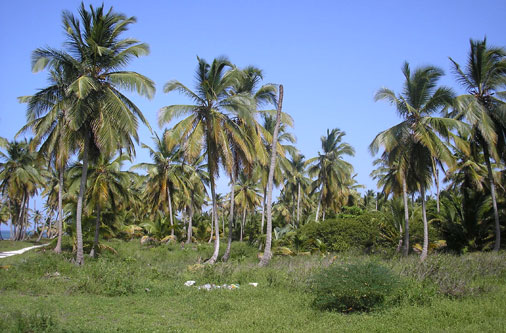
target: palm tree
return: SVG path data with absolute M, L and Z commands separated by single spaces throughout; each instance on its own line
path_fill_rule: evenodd
M 3 195 L 8 197 L 12 210 L 11 215 L 14 223 L 14 217 L 16 217 L 14 234 L 10 236 L 15 240 L 21 240 L 24 236 L 27 226 L 27 218 L 29 201 L 30 197 L 37 193 L 38 187 L 44 184 L 43 172 L 37 154 L 30 149 L 30 142 L 26 140 L 19 142 L 14 141 L 8 142 L 4 139 L 0 141 L 1 146 L 6 149 L 6 153 L 0 153 L 0 160 L 4 160 L 0 164 L 0 191 Z
M 153 138 L 155 145 L 154 149 L 143 143 L 142 147 L 148 149 L 151 157 L 154 163 L 141 163 L 134 166 L 130 169 L 142 169 L 148 172 L 148 178 L 145 189 L 145 195 L 146 203 L 151 206 L 151 212 L 153 216 L 159 209 L 168 214 L 171 228 L 171 236 L 174 236 L 173 203 L 174 193 L 176 190 L 181 191 L 188 196 L 190 195 L 187 188 L 187 177 L 191 174 L 188 170 L 189 166 L 182 163 L 182 152 L 179 146 L 172 138 L 169 131 L 165 131 L 162 140 L 156 134 Z
M 293 158 L 289 162 L 289 167 L 286 171 L 286 182 L 283 189 L 284 195 L 292 198 L 296 205 L 294 205 L 294 211 L 296 206 L 296 213 L 295 215 L 296 227 L 300 227 L 300 208 L 301 196 L 305 195 L 306 191 L 310 184 L 310 179 L 306 177 L 306 167 L 307 163 L 304 160 L 304 155 L 297 153 L 291 157 Z
M 83 162 L 83 170 L 77 203 L 76 220 L 77 247 L 76 264 L 80 265 L 84 263 L 81 222 L 89 159 L 98 155 L 102 152 L 111 154 L 120 148 L 126 148 L 130 155 L 134 150 L 132 138 L 138 141 L 137 132 L 138 118 L 149 127 L 147 121 L 134 103 L 118 90 L 120 88 L 136 92 L 151 99 L 154 93 L 154 82 L 136 72 L 122 71 L 118 70 L 126 66 L 131 58 L 149 54 L 148 45 L 131 38 L 121 39 L 120 35 L 127 30 L 130 24 L 135 23 L 136 19 L 112 11 L 112 8 L 105 13 L 103 5 L 97 8 L 90 6 L 89 12 L 82 3 L 79 9 L 79 19 L 69 12 L 63 12 L 63 25 L 68 40 L 66 44 L 69 54 L 48 48 L 34 50 L 32 57 L 33 71 L 43 70 L 48 64 L 52 68 L 72 68 L 77 74 L 66 90 L 75 98 L 68 109 L 69 127 L 79 139 L 80 157 Z
M 58 181 L 57 187 L 58 191 L 58 237 L 57 244 L 54 250 L 57 253 L 61 253 L 63 210 L 62 200 L 64 184 L 64 173 L 67 162 L 72 152 L 76 150 L 75 136 L 73 132 L 68 129 L 69 123 L 68 116 L 66 112 L 75 99 L 73 95 L 68 93 L 69 85 L 76 79 L 78 74 L 75 67 L 69 66 L 65 66 L 60 62 L 54 62 L 50 64 L 55 67 L 50 69 L 49 78 L 50 85 L 47 87 L 38 91 L 35 95 L 31 96 L 20 97 L 20 101 L 28 103 L 27 116 L 28 123 L 17 133 L 19 134 L 31 128 L 35 135 L 33 142 L 36 147 L 40 145 L 39 153 L 45 155 L 48 162 L 54 166 L 58 173 L 57 177 Z M 47 187 L 46 191 L 51 190 Z
M 120 171 L 124 161 L 130 161 L 130 157 L 125 155 L 119 155 L 116 159 L 112 160 L 104 155 L 101 155 L 95 163 L 90 164 L 88 172 L 87 197 L 88 197 L 87 203 L 91 210 L 95 207 L 96 222 L 94 238 L 94 242 L 90 253 L 90 257 L 94 257 L 97 249 L 99 237 L 99 232 L 101 224 L 101 213 L 106 206 L 110 206 L 115 213 L 120 206 L 127 208 L 129 199 L 128 185 L 131 174 L 125 171 Z
M 320 209 L 324 198 L 325 197 L 339 196 L 345 187 L 353 172 L 353 168 L 351 164 L 342 159 L 342 155 L 354 156 L 355 151 L 348 143 L 340 142 L 346 133 L 335 128 L 331 131 L 327 129 L 327 135 L 321 137 L 322 153 L 317 157 L 310 159 L 306 162 L 308 165 L 313 164 L 308 168 L 308 173 L 312 176 L 317 176 L 313 186 L 314 189 L 320 188 L 318 203 L 315 220 L 318 223 Z M 325 207 L 321 210 L 325 213 Z
M 269 262 L 272 256 L 271 252 L 272 234 L 272 195 L 274 176 L 276 165 L 278 138 L 279 131 L 281 120 L 281 114 L 283 98 L 283 85 L 279 85 L 279 97 L 277 103 L 277 111 L 276 122 L 273 133 L 272 137 L 271 154 L 271 158 L 268 178 L 267 187 L 267 222 L 266 243 L 264 253 L 260 261 L 259 266 L 266 266 Z
M 204 59 L 198 58 L 198 65 L 196 73 L 196 88 L 195 93 L 177 80 L 169 81 L 164 87 L 164 92 L 168 93 L 173 91 L 177 91 L 189 97 L 195 104 L 187 105 L 173 105 L 162 108 L 159 112 L 159 122 L 160 126 L 168 123 L 173 119 L 180 116 L 189 115 L 177 123 L 173 128 L 174 135 L 181 140 L 186 159 L 193 160 L 198 156 L 205 146 L 207 157 L 207 162 L 212 202 L 212 211 L 216 234 L 213 255 L 207 262 L 212 265 L 217 260 L 219 252 L 219 222 L 217 216 L 217 210 L 215 184 L 215 177 L 218 176 L 220 162 L 230 175 L 233 165 L 233 155 L 230 140 L 235 141 L 234 145 L 247 151 L 247 144 L 240 133 L 240 129 L 230 121 L 231 117 L 240 117 L 250 124 L 252 120 L 252 112 L 254 105 L 250 97 L 242 94 L 230 94 L 228 90 L 239 82 L 241 74 L 226 58 L 222 57 L 213 60 L 209 65 Z
M 437 82 L 444 74 L 442 70 L 434 66 L 419 67 L 412 74 L 409 65 L 406 61 L 402 69 L 405 79 L 403 92 L 397 96 L 392 90 L 385 88 L 380 89 L 375 96 L 376 101 L 384 99 L 395 105 L 400 116 L 404 118 L 402 122 L 378 134 L 370 145 L 370 150 L 374 155 L 382 145 L 385 149 L 384 158 L 389 166 L 395 165 L 402 183 L 405 211 L 407 211 L 407 193 L 410 181 L 412 187 L 416 183 L 422 202 L 422 214 L 424 226 L 424 241 L 421 260 L 426 258 L 428 250 L 428 224 L 426 215 L 425 194 L 427 186 L 431 183 L 432 176 L 435 172 L 433 160 L 441 161 L 451 166 L 455 163 L 452 153 L 446 144 L 439 137 L 447 138 L 454 137 L 451 129 L 466 130 L 465 124 L 453 119 L 434 117 L 430 115 L 442 110 L 452 103 L 453 93 L 450 88 L 442 87 L 437 88 Z M 408 235 L 409 229 L 409 220 L 405 219 L 405 254 L 407 254 L 409 243 Z
M 495 186 L 491 162 L 491 157 L 498 161 L 502 151 L 504 151 L 506 143 L 506 107 L 504 101 L 505 93 L 498 90 L 506 86 L 506 52 L 503 48 L 487 47 L 486 38 L 481 41 L 470 40 L 470 50 L 466 68 L 462 69 L 459 64 L 451 58 L 458 81 L 464 86 L 468 93 L 467 95 L 459 96 L 457 106 L 458 113 L 454 116 L 458 119 L 466 119 L 472 127 L 471 145 L 479 147 L 483 152 L 489 181 L 494 213 L 495 229 L 495 240 L 494 251 L 498 251 L 500 247 L 500 225 Z
M 240 241 L 244 240 L 243 239 L 243 232 L 245 225 L 246 215 L 247 211 L 254 211 L 256 206 L 260 204 L 261 200 L 260 188 L 258 182 L 258 175 L 249 175 L 244 173 L 240 173 L 234 191 L 234 200 L 237 205 L 242 208 L 243 212 L 240 235 Z

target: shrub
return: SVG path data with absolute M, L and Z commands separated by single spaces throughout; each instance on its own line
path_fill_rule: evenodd
M 316 296 L 312 305 L 321 310 L 326 310 L 337 311 L 347 313 L 357 311 L 370 311 L 382 305 L 387 297 L 391 295 L 396 290 L 400 283 L 400 279 L 388 268 L 372 262 L 349 264 L 340 265 L 334 264 L 324 269 L 314 276 L 311 288 Z
M 326 245 L 327 250 L 337 252 L 347 251 L 352 248 L 356 248 L 364 250 L 372 248 L 380 244 L 380 237 L 381 223 L 385 217 L 381 212 L 368 213 L 356 216 L 354 215 L 343 215 L 335 219 L 329 219 L 320 223 L 311 222 L 299 229 L 297 237 L 305 240 L 302 249 L 306 251 L 311 251 L 315 249 L 316 244 L 318 239 Z

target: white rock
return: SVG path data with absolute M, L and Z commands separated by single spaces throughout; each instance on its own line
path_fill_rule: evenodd
M 248 284 L 254 287 L 257 287 L 258 285 L 258 283 L 250 283 Z
M 190 280 L 188 281 L 187 281 L 183 284 L 186 286 L 193 286 L 196 282 L 197 281 Z

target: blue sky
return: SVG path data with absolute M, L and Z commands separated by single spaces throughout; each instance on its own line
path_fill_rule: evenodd
M 465 63 L 470 38 L 478 39 L 487 36 L 490 45 L 506 46 L 506 1 L 262 1 L 104 1 L 105 5 L 138 20 L 125 35 L 150 44 L 151 54 L 133 61 L 127 69 L 137 71 L 151 78 L 157 85 L 156 97 L 150 101 L 130 94 L 156 131 L 161 131 L 157 124 L 157 112 L 163 106 L 187 101 L 175 93 L 163 94 L 163 84 L 174 78 L 192 87 L 197 55 L 210 61 L 215 57 L 225 55 L 238 66 L 254 65 L 264 70 L 265 83 L 283 83 L 285 92 L 283 109 L 295 118 L 293 132 L 297 138 L 297 146 L 307 158 L 315 156 L 320 148 L 320 138 L 328 128 L 339 128 L 346 132 L 345 140 L 356 149 L 356 157 L 347 159 L 354 165 L 358 182 L 373 190 L 377 188 L 370 176 L 373 158 L 368 151 L 368 146 L 377 133 L 399 122 L 394 108 L 384 102 L 374 103 L 373 98 L 375 91 L 384 86 L 399 92 L 402 85 L 401 64 L 407 60 L 414 66 L 431 64 L 443 68 L 447 74 L 441 82 L 460 91 L 450 70 L 449 55 L 461 64 Z M 38 47 L 49 46 L 61 49 L 64 38 L 60 14 L 65 9 L 75 13 L 80 1 L 71 0 L 47 1 L 0 1 L 0 35 L 2 74 L 0 82 L 0 135 L 11 140 L 25 121 L 25 106 L 17 102 L 17 97 L 31 94 L 46 85 L 46 73 L 31 73 L 30 53 Z M 142 126 L 138 131 L 142 142 L 151 144 L 150 132 Z M 137 161 L 149 160 L 147 152 L 138 148 Z M 226 192 L 227 179 L 220 179 L 218 192 Z M 88 4 L 100 5 L 103 1 L 84 1 Z

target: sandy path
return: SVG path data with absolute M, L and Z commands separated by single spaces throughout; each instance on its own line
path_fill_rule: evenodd
M 18 250 L 12 251 L 0 252 L 0 259 L 16 255 L 21 254 L 30 250 L 33 249 L 46 246 L 50 244 L 48 243 L 46 244 L 38 245 L 25 248 Z

